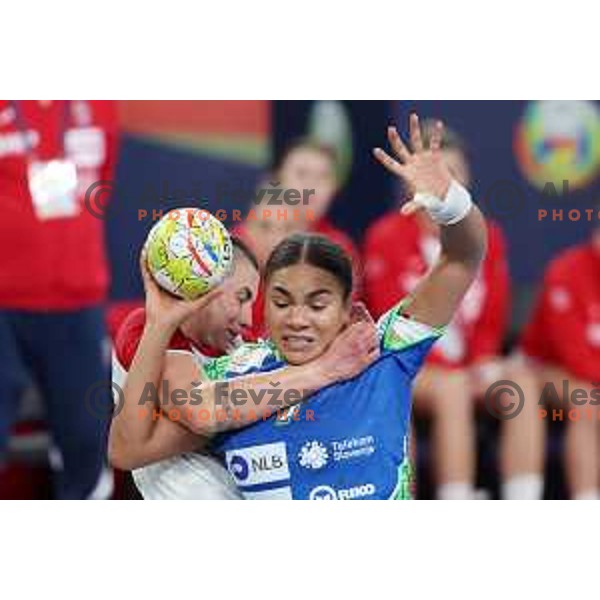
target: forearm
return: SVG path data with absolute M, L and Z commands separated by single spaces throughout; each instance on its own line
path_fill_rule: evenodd
M 163 460 L 177 456 L 183 453 L 199 450 L 206 444 L 207 440 L 185 428 L 165 418 L 157 418 L 151 437 L 144 442 L 126 441 L 117 441 L 110 446 L 110 462 L 114 467 L 124 470 L 132 470 Z
M 335 378 L 316 366 L 310 365 L 290 366 L 266 373 L 253 374 L 222 381 L 203 382 L 201 391 L 202 401 L 198 403 L 187 402 L 185 406 L 175 406 L 167 400 L 166 407 L 167 412 L 177 410 L 182 424 L 197 434 L 209 435 L 246 426 L 251 423 L 268 417 L 305 399 L 315 391 L 334 382 Z
M 417 287 L 412 295 L 412 299 L 407 312 L 417 320 L 435 326 L 445 326 L 451 319 L 477 274 L 486 251 L 487 231 L 483 215 L 474 204 L 467 215 L 456 224 L 441 226 L 441 255 L 431 272 Z
M 472 205 L 470 211 L 462 220 L 455 224 L 442 226 L 440 234 L 442 260 L 449 264 L 456 264 L 471 273 L 476 273 L 485 254 L 487 242 L 487 230 L 482 213 L 476 205 Z

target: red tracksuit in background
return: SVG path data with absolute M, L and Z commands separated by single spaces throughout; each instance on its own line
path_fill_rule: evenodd
M 557 256 L 549 265 L 544 276 L 543 285 L 531 318 L 523 334 L 521 346 L 526 354 L 548 364 L 561 367 L 569 373 L 586 381 L 597 384 L 600 380 L 600 253 L 588 242 L 568 249 Z
M 427 362 L 448 367 L 462 367 L 471 365 L 482 358 L 499 355 L 509 307 L 509 275 L 503 235 L 499 227 L 488 220 L 488 250 L 479 274 L 463 300 L 446 334 L 434 347 Z M 399 298 L 408 295 L 427 272 L 439 253 L 439 240 L 421 223 L 422 216 L 404 216 L 398 211 L 384 216 L 371 225 L 366 233 L 363 258 L 365 272 L 364 287 L 367 306 L 376 319 L 396 304 Z
M 27 183 L 27 164 L 31 155 L 25 150 L 23 137 L 12 101 L 0 100 L 0 200 L 2 207 L 0 226 L 0 308 L 31 310 L 66 310 L 86 307 L 104 301 L 108 286 L 108 269 L 105 255 L 103 221 L 89 213 L 83 205 L 77 217 L 41 221 L 36 217 Z M 79 199 L 83 204 L 83 196 L 91 184 L 99 180 L 111 180 L 115 163 L 117 119 L 114 103 L 106 101 L 53 101 L 48 104 L 27 100 L 17 101 L 28 139 L 35 144 L 31 150 L 43 161 L 62 157 L 64 142 L 62 133 L 89 127 L 100 129 L 104 148 L 93 148 L 98 158 L 96 166 L 78 166 L 79 188 Z M 78 164 L 77 143 L 71 157 Z

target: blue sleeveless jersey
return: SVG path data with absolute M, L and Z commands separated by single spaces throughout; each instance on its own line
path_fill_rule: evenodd
M 402 317 L 398 308 L 384 315 L 378 325 L 382 350 L 382 357 L 356 378 L 324 388 L 302 403 L 280 414 L 237 431 L 218 436 L 213 442 L 213 451 L 221 456 L 245 498 L 253 499 L 407 499 L 411 497 L 411 470 L 408 452 L 408 440 L 410 425 L 412 382 L 431 347 L 443 332 Z M 269 371 L 283 365 L 274 348 L 268 344 L 248 345 L 227 360 L 227 378 L 255 371 Z M 222 369 L 217 369 L 212 375 L 222 375 Z

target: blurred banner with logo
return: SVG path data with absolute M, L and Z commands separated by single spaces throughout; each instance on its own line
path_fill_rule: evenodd
M 269 155 L 270 129 L 270 109 L 268 101 L 122 101 L 119 108 L 123 133 L 113 197 L 107 210 L 108 240 L 112 271 L 111 298 L 116 301 L 142 298 L 141 282 L 137 270 L 137 256 L 147 233 L 158 216 L 158 212 L 184 206 L 201 207 L 213 211 L 222 208 L 230 214 L 232 208 L 245 210 L 250 203 L 255 186 Z

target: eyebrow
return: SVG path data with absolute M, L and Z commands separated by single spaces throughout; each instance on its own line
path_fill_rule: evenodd
M 323 289 L 316 290 L 310 293 L 306 296 L 310 299 L 314 299 L 315 297 L 324 294 L 332 295 L 332 291 L 328 289 L 325 288 Z
M 332 291 L 326 288 L 322 288 L 309 293 L 306 298 L 310 300 L 322 294 L 332 295 Z M 276 284 L 273 288 L 273 292 L 278 292 L 290 298 L 293 295 L 283 287 Z

